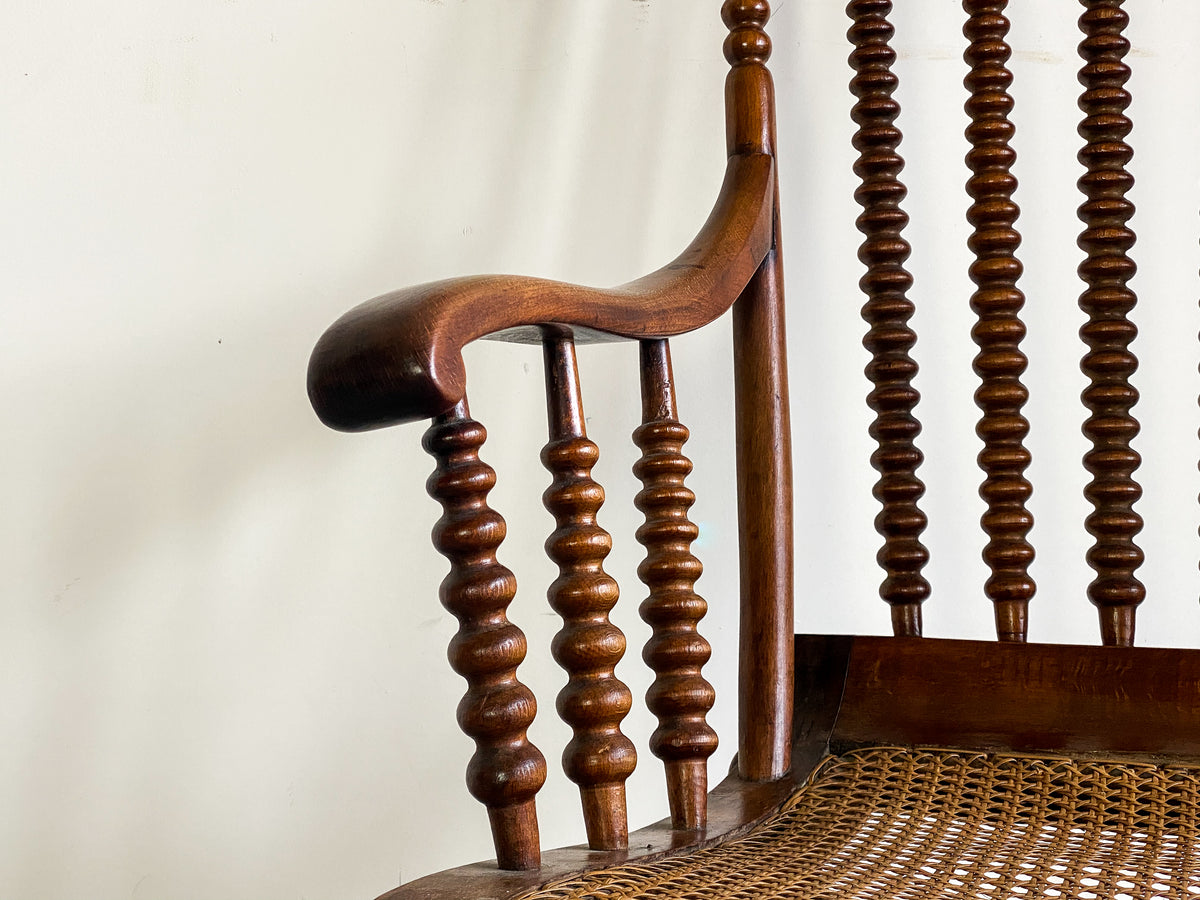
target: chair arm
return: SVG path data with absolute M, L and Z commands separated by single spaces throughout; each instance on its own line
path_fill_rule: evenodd
M 717 318 L 733 304 L 773 244 L 775 180 L 773 157 L 760 152 L 731 155 L 720 194 L 708 219 L 693 242 L 670 264 L 640 279 L 606 290 L 535 278 L 511 276 L 476 276 L 444 280 L 393 291 L 357 306 L 334 323 L 317 342 L 308 367 L 308 392 L 314 409 L 324 424 L 341 431 L 362 431 L 436 416 L 454 407 L 465 396 L 466 378 L 461 352 L 466 343 L 485 337 L 522 342 L 540 342 L 542 326 L 566 326 L 584 341 L 668 337 L 692 331 Z

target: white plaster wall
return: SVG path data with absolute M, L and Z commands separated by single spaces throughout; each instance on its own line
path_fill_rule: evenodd
M 470 746 L 452 720 L 461 685 L 443 659 L 453 624 L 434 599 L 445 566 L 427 542 L 438 509 L 421 488 L 431 463 L 419 449 L 419 425 L 352 437 L 324 430 L 309 410 L 303 388 L 306 357 L 319 332 L 348 306 L 397 286 L 467 272 L 526 272 L 603 285 L 623 281 L 668 260 L 703 220 L 723 172 L 721 23 L 692 0 L 405 0 L 80 3 L 10 0 L 0 36 L 3 289 L 0 365 L 6 421 L 0 463 L 6 474 L 0 539 L 0 898 L 367 898 L 425 872 L 490 855 L 485 818 L 460 784 Z M 780 0 L 772 28 L 779 93 L 797 467 L 816 476 L 800 482 L 798 628 L 882 633 L 888 614 L 877 600 L 859 290 L 842 4 Z M 1143 643 L 1198 643 L 1196 405 L 1198 118 L 1181 52 L 1200 39 L 1200 8 L 1188 0 L 1133 4 L 1138 279 L 1145 500 Z M 985 637 L 991 624 L 982 585 L 965 252 L 960 13 L 946 0 L 920 0 L 896 12 L 917 303 L 934 596 L 925 609 L 930 634 Z M 1084 552 L 1076 294 L 1074 5 L 1014 0 L 1012 6 L 1028 311 L 1038 582 L 1034 639 L 1093 641 Z M 552 573 L 539 548 L 551 524 L 542 508 L 540 355 L 536 348 L 484 344 L 470 350 L 472 411 L 493 430 L 484 455 L 502 474 L 492 502 L 511 523 L 503 555 L 523 584 L 511 614 L 531 635 L 531 656 L 521 673 L 543 700 L 533 737 L 553 762 L 567 736 L 550 711 L 561 679 L 546 649 L 557 624 L 541 598 Z M 713 716 L 726 739 L 713 770 L 727 767 L 733 744 L 735 585 L 728 323 L 676 342 L 682 415 L 692 428 L 709 636 L 718 649 L 710 674 L 722 697 Z M 616 537 L 610 566 L 628 596 L 619 619 L 636 649 L 647 632 L 637 620 L 631 432 L 637 420 L 635 347 L 588 349 L 582 361 L 589 426 L 605 454 L 595 473 L 611 494 L 603 521 Z M 572 786 L 555 772 L 539 800 L 547 846 L 581 839 Z M 664 814 L 656 763 L 647 754 L 629 790 L 636 825 Z M 648 680 L 634 651 L 620 671 L 639 696 Z M 652 721 L 635 712 L 627 728 L 643 748 Z M 1155 95 L 1140 89 L 1170 76 L 1180 88 Z

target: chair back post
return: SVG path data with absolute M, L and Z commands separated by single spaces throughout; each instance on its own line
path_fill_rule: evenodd
M 774 238 L 771 249 L 733 307 L 733 323 L 740 576 L 739 737 L 738 765 L 742 778 L 771 781 L 784 775 L 790 767 L 793 693 L 793 529 L 791 453 L 777 180 L 774 209 Z M 772 45 L 764 29 L 771 12 L 767 0 L 725 0 L 721 14 L 730 31 L 723 48 L 731 68 L 726 84 L 728 154 L 775 154 L 774 83 L 765 65 Z

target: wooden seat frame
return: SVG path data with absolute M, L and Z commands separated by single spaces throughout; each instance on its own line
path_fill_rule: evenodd
M 426 898 L 511 897 L 565 874 L 704 847 L 743 832 L 775 810 L 829 752 L 874 745 L 1059 753 L 1200 764 L 1200 652 L 1132 648 L 1134 612 L 1143 592 L 1133 573 L 1138 564 L 1133 404 L 1129 276 L 1129 186 L 1122 0 L 1083 0 L 1084 163 L 1083 266 L 1089 421 L 1093 548 L 1090 598 L 1099 610 L 1104 648 L 1025 644 L 1027 603 L 1031 595 L 1026 435 L 1016 233 L 1004 0 L 966 0 L 970 155 L 978 375 L 988 564 L 998 643 L 921 639 L 920 603 L 926 598 L 916 423 L 904 223 L 888 0 L 850 1 L 860 204 L 872 395 L 884 581 L 880 592 L 892 609 L 894 638 L 793 636 L 791 464 L 774 104 L 765 0 L 725 0 L 728 169 L 713 212 L 691 245 L 669 265 L 641 279 L 608 291 L 510 275 L 462 278 L 395 291 L 350 310 L 320 338 L 309 367 L 309 394 L 322 421 L 347 432 L 433 418 L 424 444 L 438 462 L 428 487 L 446 510 L 434 541 L 451 562 L 441 599 L 460 621 L 451 662 L 469 683 L 458 721 L 478 746 L 467 775 L 470 788 L 489 810 L 499 859 L 424 878 L 384 896 Z M 545 760 L 525 737 L 534 705 L 515 672 L 524 655 L 524 636 L 504 617 L 514 579 L 494 558 L 505 527 L 485 501 L 495 475 L 477 459 L 484 429 L 468 417 L 462 347 L 479 337 L 543 344 L 551 441 L 542 457 L 555 478 L 546 500 L 559 525 L 547 548 L 561 569 L 550 598 L 565 620 L 554 651 L 571 678 L 558 703 L 576 735 L 567 753 L 569 773 L 580 787 L 590 846 L 540 853 L 533 799 L 545 776 Z M 606 619 L 615 595 L 601 566 L 608 536 L 594 523 L 600 496 L 589 474 L 596 453 L 584 430 L 575 367 L 575 341 L 640 340 L 645 425 L 638 432 L 647 561 L 640 574 L 652 593 L 642 612 L 656 630 L 647 658 L 659 677 L 649 702 L 661 721 L 653 749 L 666 763 L 672 818 L 630 834 L 624 819 L 624 784 L 634 757 L 618 727 L 631 698 L 612 670 L 625 644 Z M 738 751 L 735 771 L 708 794 L 705 765 L 714 745 L 703 719 L 713 699 L 699 671 L 709 652 L 696 627 L 704 607 L 695 593 L 682 426 L 677 421 L 667 339 L 697 329 L 732 309 L 741 593 Z

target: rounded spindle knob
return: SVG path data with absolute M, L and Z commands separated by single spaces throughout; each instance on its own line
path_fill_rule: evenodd
M 722 9 L 722 19 L 730 31 L 724 43 L 724 53 L 727 60 L 733 66 L 755 63 L 764 64 L 771 55 L 771 42 L 764 29 L 770 15 L 770 7 L 767 0 L 726 0 Z

